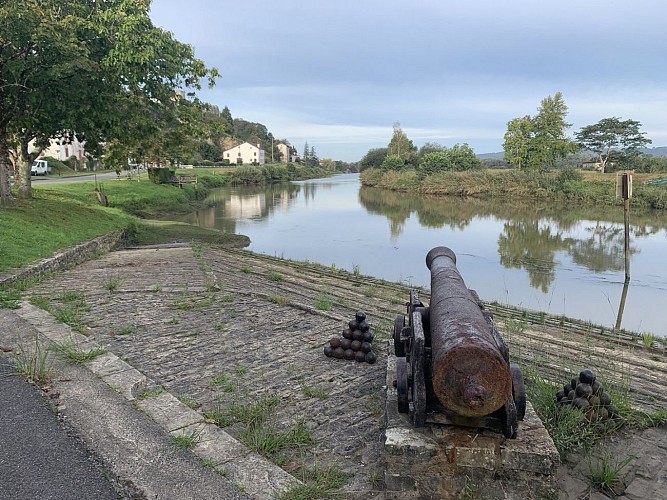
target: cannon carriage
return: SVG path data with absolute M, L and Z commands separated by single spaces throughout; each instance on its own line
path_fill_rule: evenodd
M 493 323 L 492 316 L 483 306 L 476 293 L 467 288 L 456 266 L 456 255 L 448 247 L 435 247 L 427 254 L 426 263 L 431 273 L 431 303 L 428 307 L 421 303 L 416 289 L 411 291 L 406 314 L 397 316 L 394 325 L 394 346 L 396 357 L 396 385 L 399 412 L 408 413 L 414 427 L 420 427 L 428 423 L 439 423 L 491 429 L 501 433 L 508 438 L 516 438 L 519 421 L 524 419 L 526 399 L 523 377 L 517 364 L 510 364 L 508 348 Z

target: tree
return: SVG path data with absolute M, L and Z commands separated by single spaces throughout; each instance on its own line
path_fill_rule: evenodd
M 388 154 L 388 148 L 376 148 L 369 150 L 359 162 L 358 167 L 359 172 L 363 171 L 370 168 L 377 168 L 381 166 L 384 160 Z
M 30 1 L 6 0 L 0 6 L 0 190 L 4 206 L 11 203 L 6 176 L 10 147 L 15 149 L 20 197 L 31 197 L 29 142 L 35 139 L 42 146 L 51 138 L 67 133 L 86 141 L 86 149 L 96 151 L 101 143 L 124 145 L 127 139 L 138 141 L 135 132 L 143 130 L 152 134 L 140 136 L 144 144 L 158 145 L 161 129 L 159 119 L 183 125 L 183 120 L 202 116 L 189 112 L 200 104 L 194 97 L 194 90 L 200 89 L 200 80 L 207 77 L 212 85 L 218 70 L 206 68 L 203 62 L 195 58 L 192 48 L 175 40 L 170 33 L 153 26 L 149 16 L 150 0 L 108 0 L 104 2 L 85 0 Z M 177 88 L 184 91 L 183 99 L 175 98 Z M 173 134 L 161 134 L 167 140 L 174 140 Z
M 420 163 L 416 168 L 417 173 L 420 178 L 439 172 L 448 171 L 463 171 L 482 168 L 482 163 L 476 156 L 473 150 L 466 144 L 457 144 L 451 148 L 444 148 L 440 151 L 433 152 L 425 154 Z
M 408 162 L 411 158 L 416 149 L 412 142 L 402 130 L 399 122 L 396 122 L 393 127 L 393 134 L 387 148 L 388 150 L 388 155 L 398 155 L 404 162 Z
M 602 167 L 603 173 L 611 157 L 617 158 L 622 163 L 629 164 L 642 154 L 639 149 L 651 143 L 650 139 L 646 138 L 644 132 L 640 132 L 641 123 L 630 119 L 623 121 L 619 117 L 603 118 L 598 123 L 584 127 L 575 135 L 581 149 L 593 151 L 598 155 L 598 160 Z
M 557 92 L 553 97 L 550 96 L 542 100 L 538 113 L 534 117 L 528 116 L 513 119 L 509 122 L 503 145 L 506 161 L 511 164 L 523 169 L 534 170 L 546 167 L 553 167 L 557 160 L 564 158 L 569 154 L 578 150 L 575 142 L 565 136 L 565 130 L 572 125 L 564 121 L 568 111 L 561 94 Z

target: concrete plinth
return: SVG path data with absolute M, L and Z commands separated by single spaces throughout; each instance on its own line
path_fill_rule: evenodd
M 386 421 L 385 436 L 385 480 L 388 499 L 438 499 L 471 498 L 498 499 L 542 499 L 557 498 L 554 473 L 559 461 L 559 456 L 552 440 L 534 411 L 532 405 L 528 402 L 524 420 L 520 423 L 517 439 L 507 439 L 501 434 L 486 430 L 433 424 L 420 428 L 413 428 L 408 416 L 397 411 L 397 393 L 394 387 L 396 358 L 390 354 L 387 365 Z

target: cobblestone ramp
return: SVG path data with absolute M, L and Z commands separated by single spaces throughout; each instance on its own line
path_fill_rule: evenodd
M 183 401 L 202 412 L 257 400 L 265 394 L 280 398 L 275 422 L 282 430 L 300 422 L 311 430 L 316 444 L 285 452 L 282 460 L 291 471 L 298 465 L 327 467 L 333 464 L 354 475 L 345 488 L 350 498 L 375 498 L 383 469 L 382 446 L 383 420 L 382 407 L 387 351 L 395 316 L 404 312 L 409 287 L 313 264 L 292 262 L 239 250 L 182 247 L 117 251 L 87 262 L 31 289 L 30 294 L 53 298 L 53 305 L 62 304 L 74 291 L 84 296 L 82 330 Z M 667 408 L 667 362 L 663 351 L 649 351 L 627 341 L 600 334 L 582 325 L 559 325 L 548 317 L 545 322 L 521 318 L 516 310 L 492 307 L 497 324 L 516 361 L 539 360 L 547 376 L 556 381 L 585 366 L 595 369 L 609 366 L 608 380 L 621 381 L 633 372 L 631 396 L 653 408 Z M 374 365 L 324 358 L 322 350 L 331 337 L 339 334 L 357 309 L 364 309 L 377 336 L 373 344 L 379 360 Z M 226 431 L 238 437 L 239 428 L 233 425 Z M 425 291 L 420 292 L 425 303 L 430 299 Z

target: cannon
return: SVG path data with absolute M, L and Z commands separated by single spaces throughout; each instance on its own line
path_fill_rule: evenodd
M 396 386 L 399 412 L 408 413 L 414 427 L 422 427 L 428 422 L 492 429 L 508 438 L 516 438 L 518 422 L 524 418 L 526 405 L 525 386 L 520 368 L 509 361 L 509 350 L 494 324 L 492 314 L 486 310 L 475 292 L 467 288 L 456 266 L 456 255 L 448 247 L 435 247 L 426 255 L 426 262 L 431 274 L 431 300 L 430 308 L 421 303 L 416 290 L 411 290 L 406 315 L 397 315 L 394 325 L 394 348 L 396 356 Z

